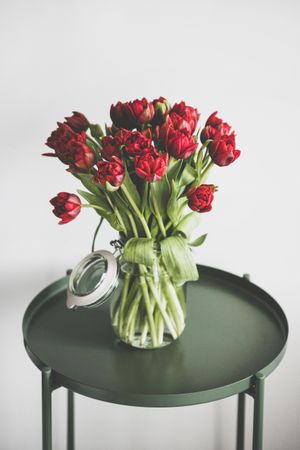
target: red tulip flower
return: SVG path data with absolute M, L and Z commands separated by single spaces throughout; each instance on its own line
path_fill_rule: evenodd
M 222 136 L 227 135 L 230 133 L 231 128 L 229 124 L 225 122 L 221 119 L 217 117 L 217 111 L 213 113 L 212 113 L 207 120 L 205 126 L 201 132 L 200 137 L 201 142 L 203 143 L 208 139 L 215 139 L 218 135 L 218 137 Z
M 119 146 L 116 142 L 115 138 L 111 136 L 104 136 L 101 141 L 102 147 L 101 154 L 105 159 L 109 161 L 113 156 L 120 157 L 120 153 Z
M 190 106 L 187 106 L 184 101 L 181 102 L 174 105 L 170 112 L 170 116 L 173 121 L 172 115 L 173 116 L 174 112 L 177 116 L 180 116 L 188 125 L 189 129 L 188 131 L 192 134 L 195 132 L 198 120 L 199 120 L 200 114 L 199 114 L 197 109 Z
M 197 147 L 197 144 L 194 139 L 187 131 L 183 131 L 177 130 L 171 126 L 163 133 L 165 148 L 169 153 L 177 159 L 184 159 L 188 158 L 192 154 L 193 154 Z
M 125 168 L 121 160 L 115 156 L 112 156 L 110 161 L 100 161 L 97 163 L 98 171 L 94 179 L 95 182 L 99 182 L 105 187 L 107 182 L 111 185 L 115 187 L 119 187 L 122 183 L 125 175 Z
M 140 100 L 137 99 L 131 102 L 126 103 L 126 109 L 131 116 L 134 123 L 138 125 L 145 124 L 147 124 L 151 122 L 154 116 L 154 108 L 152 103 L 150 102 L 145 98 L 144 98 Z
M 181 116 L 174 112 L 171 112 L 168 119 L 174 129 L 177 130 L 186 132 L 188 134 L 192 135 L 191 127 L 189 123 L 183 118 Z
M 153 146 L 150 152 L 140 156 L 136 156 L 134 162 L 136 172 L 138 176 L 146 181 L 151 182 L 159 181 L 164 175 L 167 169 L 168 165 L 168 153 L 166 152 L 162 154 L 158 153 L 156 149 Z
M 139 100 L 137 99 L 131 102 L 127 102 L 123 103 L 119 102 L 115 105 L 111 105 L 110 113 L 113 124 L 119 128 L 133 129 L 139 125 L 146 124 L 151 122 L 154 116 L 154 108 L 152 103 L 148 102 L 146 98 Z
M 217 130 L 211 126 L 209 125 L 203 128 L 200 134 L 200 139 L 202 143 L 204 143 L 209 139 L 213 140 L 217 132 Z
M 116 105 L 111 105 L 110 112 L 110 116 L 113 123 L 116 127 L 121 128 L 131 129 L 134 128 L 134 124 L 131 117 L 128 113 L 127 108 L 124 106 L 127 105 L 119 101 Z
M 217 117 L 217 111 L 216 111 L 210 115 L 206 122 L 205 126 L 211 126 L 216 129 L 220 129 L 220 127 L 223 127 L 223 130 L 225 134 L 228 134 L 229 133 L 231 128 L 228 123 L 224 122 L 222 119 Z
M 51 133 L 46 142 L 46 145 L 56 151 L 59 151 L 65 147 L 71 139 L 75 139 L 79 142 L 85 143 L 86 136 L 87 135 L 83 132 L 79 134 L 75 132 L 66 124 L 58 122 L 58 128 Z M 58 155 L 53 155 L 56 156 Z
M 69 222 L 75 219 L 80 212 L 81 208 L 81 203 L 80 199 L 77 195 L 65 192 L 60 192 L 55 197 L 50 200 L 50 203 L 54 206 L 53 213 L 62 220 L 60 220 L 59 224 L 64 224 Z
M 89 123 L 85 116 L 81 113 L 79 112 L 73 111 L 73 115 L 69 117 L 65 117 L 66 121 L 65 123 L 74 131 L 78 133 L 80 133 L 83 131 L 87 131 L 88 127 L 89 127 Z
M 137 131 L 133 131 L 128 133 L 124 141 L 124 145 L 123 150 L 125 155 L 132 156 L 140 155 L 149 152 L 149 151 L 151 147 L 151 140 L 143 135 L 143 134 Z
M 55 153 L 44 153 L 45 156 L 57 157 L 65 164 L 69 165 L 72 170 L 89 170 L 94 165 L 95 159 L 94 154 L 85 143 L 86 135 L 84 132 L 76 133 L 66 124 L 58 123 L 58 127 L 47 140 L 46 145 L 55 150 Z
M 187 193 L 189 207 L 193 210 L 201 213 L 210 211 L 212 208 L 212 202 L 214 198 L 214 194 L 216 187 L 213 185 L 203 184 L 197 187 L 190 188 Z
M 212 160 L 216 165 L 221 166 L 227 166 L 233 162 L 239 157 L 241 152 L 235 148 L 235 137 L 233 133 L 231 134 L 222 136 L 214 140 L 209 146 L 209 153 Z
M 77 169 L 86 171 L 90 169 L 94 165 L 95 161 L 95 157 L 93 153 L 88 146 L 81 142 L 74 140 L 70 140 L 63 152 L 58 152 L 58 156 L 62 161 L 62 154 L 66 160 L 66 164 L 69 164 L 71 169 L 76 171 Z
M 126 129 L 122 128 L 114 135 L 114 137 L 115 141 L 118 146 L 120 147 L 120 146 L 125 144 L 127 138 L 132 132 Z

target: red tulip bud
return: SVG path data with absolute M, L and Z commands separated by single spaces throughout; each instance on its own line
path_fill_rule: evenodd
M 126 108 L 124 103 L 119 102 L 115 105 L 111 105 L 110 114 L 110 116 L 114 125 L 119 128 L 123 128 L 130 129 L 134 127 L 134 124 L 131 117 Z
M 73 111 L 73 115 L 69 117 L 65 117 L 66 121 L 65 123 L 74 131 L 78 133 L 82 132 L 87 130 L 89 126 L 89 123 L 85 116 L 82 113 Z
M 155 114 L 153 118 L 152 123 L 154 125 L 160 125 L 163 123 L 171 108 L 170 103 L 164 97 L 160 97 L 157 99 L 153 100 L 152 104 L 153 103 Z
M 217 188 L 213 185 L 203 184 L 197 187 L 190 188 L 187 193 L 189 207 L 193 210 L 201 213 L 210 211 L 212 208 L 212 202 L 214 198 L 214 193 Z
M 81 201 L 77 195 L 65 192 L 59 192 L 57 196 L 51 199 L 50 202 L 54 207 L 53 212 L 55 215 L 61 219 L 59 224 L 64 224 L 69 222 L 76 218 L 80 212 L 81 208 Z

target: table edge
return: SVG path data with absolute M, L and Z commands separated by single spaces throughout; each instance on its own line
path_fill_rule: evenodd
M 203 391 L 197 391 L 188 393 L 164 394 L 143 394 L 127 393 L 96 388 L 71 379 L 56 371 L 52 367 L 52 377 L 54 385 L 62 386 L 79 394 L 95 399 L 117 404 L 130 406 L 151 407 L 170 407 L 185 406 L 206 403 L 218 400 L 247 391 L 252 387 L 255 373 L 243 379 L 230 384 Z M 282 360 L 286 350 L 288 337 L 288 322 L 283 310 L 274 298 L 261 288 L 247 279 L 223 270 L 197 264 L 198 272 L 206 275 L 215 274 L 219 277 L 235 284 L 238 283 L 240 287 L 253 291 L 259 296 L 263 296 L 265 301 L 270 301 L 280 315 L 285 329 L 286 335 L 285 344 L 277 355 L 269 364 L 257 371 L 266 377 L 275 370 Z M 38 357 L 32 352 L 25 338 L 26 319 L 34 308 L 39 299 L 47 296 L 50 291 L 53 295 L 61 290 L 66 283 L 67 277 L 65 276 L 54 282 L 49 285 L 37 294 L 28 306 L 24 314 L 22 325 L 24 340 L 24 345 L 27 353 L 32 361 L 40 370 L 47 365 Z

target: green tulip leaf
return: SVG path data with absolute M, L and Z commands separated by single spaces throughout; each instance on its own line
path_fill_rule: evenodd
M 99 139 L 104 136 L 103 130 L 99 124 L 90 124 L 89 126 L 91 133 L 91 134 L 94 138 L 98 140 Z
M 197 176 L 197 172 L 190 164 L 186 163 L 185 162 L 185 166 L 179 180 L 180 184 L 181 187 L 185 187 L 190 184 L 195 180 Z
M 178 177 L 182 164 L 182 160 L 170 160 L 169 166 L 167 170 L 167 176 L 170 183 L 173 179 L 175 181 Z
M 171 236 L 166 238 L 160 242 L 161 253 L 161 257 L 165 267 L 173 280 L 178 283 L 181 283 L 187 281 L 194 281 L 198 279 L 198 274 L 197 267 L 190 249 L 188 246 L 187 241 L 183 237 L 177 236 Z
M 179 222 L 174 231 L 174 234 L 182 234 L 188 240 L 191 234 L 199 225 L 200 221 L 200 217 L 199 213 L 195 212 L 191 212 L 183 217 L 181 221 Z
M 168 216 L 173 224 L 174 225 L 176 225 L 178 221 L 177 203 L 178 187 L 175 181 L 171 179 L 171 194 L 168 203 L 167 208 L 167 212 Z
M 136 187 L 136 186 L 132 180 L 127 170 L 126 170 L 124 179 L 122 184 L 126 189 L 134 202 L 140 209 L 141 206 L 141 199 Z
M 119 221 L 116 215 L 109 204 L 104 195 L 100 192 L 97 196 L 86 191 L 78 190 L 77 192 L 91 205 L 97 206 L 97 208 L 94 208 L 97 214 L 104 218 L 109 222 L 112 227 L 118 231 L 124 231 L 122 224 Z
M 73 173 L 74 176 L 79 179 L 86 189 L 87 189 L 94 194 L 97 195 L 99 194 L 99 191 L 101 191 L 102 187 L 100 184 L 97 184 L 92 181 L 94 177 L 92 176 L 94 175 L 83 173 Z
M 119 189 L 119 186 L 114 186 L 107 181 L 106 180 L 105 188 L 106 186 L 107 191 L 112 192 L 114 192 Z
M 207 235 L 208 234 L 204 234 L 202 235 L 192 242 L 189 243 L 190 246 L 194 247 L 198 247 L 202 245 L 206 239 Z
M 96 205 L 101 207 L 109 213 L 113 212 L 109 204 L 104 195 L 100 192 L 97 193 L 97 195 L 81 190 L 77 190 L 77 191 L 88 203 L 92 205 Z
M 154 192 L 157 204 L 159 214 L 160 214 L 164 220 L 167 216 L 166 206 L 168 203 L 171 191 L 171 190 L 168 179 L 165 175 L 160 181 L 158 181 L 151 183 L 151 190 Z M 152 199 L 152 195 L 150 192 L 150 207 L 153 213 L 155 215 L 155 211 Z
M 123 259 L 126 261 L 131 263 L 142 264 L 146 266 L 152 266 L 155 260 L 154 243 L 153 239 L 149 238 L 130 238 L 126 243 L 123 250 Z

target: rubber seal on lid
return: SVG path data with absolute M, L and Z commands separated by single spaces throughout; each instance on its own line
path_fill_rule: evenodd
M 82 260 L 78 264 L 72 271 L 70 276 L 67 294 L 66 306 L 70 309 L 81 307 L 95 307 L 99 306 L 105 302 L 116 287 L 118 283 L 118 275 L 119 267 L 117 258 L 110 252 L 105 250 L 99 250 L 89 254 Z

